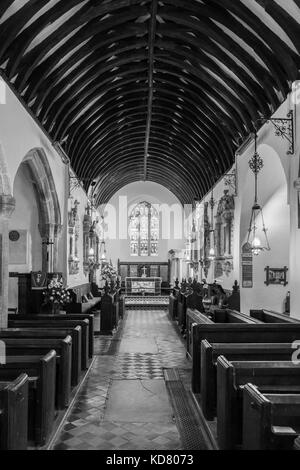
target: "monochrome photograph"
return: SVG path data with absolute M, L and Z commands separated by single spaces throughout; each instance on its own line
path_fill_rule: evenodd
M 258 451 L 300 451 L 300 0 L 0 0 L 0 450 L 33 455 L 96 452 L 99 465 L 138 468 L 149 466 L 200 466 L 207 451 L 213 456 Z

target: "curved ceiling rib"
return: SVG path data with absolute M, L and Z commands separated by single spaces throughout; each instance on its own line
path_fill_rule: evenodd
M 26 0 L 0 0 L 0 65 L 2 74 L 19 93 L 53 140 L 58 140 L 70 157 L 72 166 L 87 190 L 95 180 L 97 204 L 106 203 L 122 186 L 135 181 L 148 180 L 162 184 L 176 195 L 182 203 L 189 203 L 205 194 L 220 176 L 232 166 L 236 149 L 262 117 L 269 118 L 284 100 L 291 89 L 292 82 L 299 78 L 300 62 L 300 0 L 290 0 L 289 8 L 284 9 L 282 0 Z

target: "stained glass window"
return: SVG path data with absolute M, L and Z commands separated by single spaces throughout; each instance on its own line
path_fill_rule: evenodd
M 137 205 L 132 211 L 130 217 L 129 234 L 130 232 L 130 248 L 131 256 L 158 256 L 159 220 L 157 210 L 152 205 L 146 202 L 144 202 Z

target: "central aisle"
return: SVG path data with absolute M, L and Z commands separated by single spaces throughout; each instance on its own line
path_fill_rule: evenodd
M 95 338 L 95 350 L 96 358 L 71 412 L 53 448 L 59 450 L 177 450 L 183 449 L 182 440 L 177 425 L 179 421 L 167 388 L 165 378 L 170 374 L 177 374 L 182 389 L 188 393 L 191 364 L 185 357 L 185 349 L 165 310 L 128 310 L 118 333 L 114 338 L 102 336 Z

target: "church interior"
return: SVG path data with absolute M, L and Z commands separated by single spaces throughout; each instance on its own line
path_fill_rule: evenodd
M 178 452 L 238 450 L 300 450 L 300 0 L 0 0 L 0 450 L 109 451 L 141 451 Z

